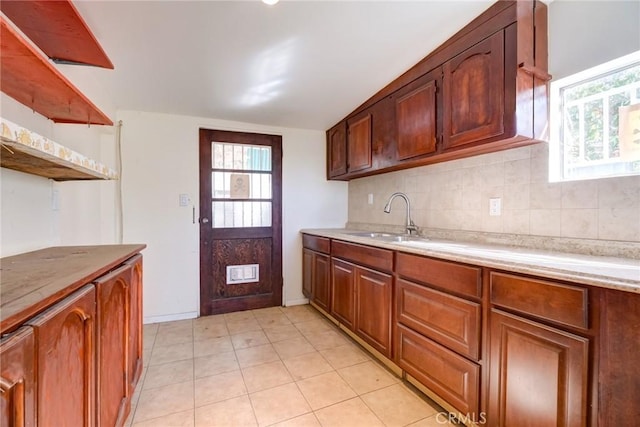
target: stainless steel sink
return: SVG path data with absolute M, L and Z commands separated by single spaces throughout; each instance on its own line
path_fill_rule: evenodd
M 428 239 L 413 235 L 393 233 L 381 232 L 350 232 L 345 234 L 354 236 L 371 238 L 382 241 L 389 242 L 396 242 L 419 241 L 423 241 Z

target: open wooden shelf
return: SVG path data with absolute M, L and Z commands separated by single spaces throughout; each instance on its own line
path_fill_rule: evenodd
M 96 66 L 113 69 L 113 65 L 87 25 L 71 1 L 65 0 L 33 0 L 29 1 L 19 0 L 1 0 L 0 5 L 0 10 L 37 46 L 50 58 L 56 61 Z
M 0 117 L 0 166 L 3 167 L 60 181 L 79 180 L 106 180 L 117 179 L 117 174 L 114 170 L 70 149 Z
M 14 99 L 57 123 L 67 123 L 113 125 L 113 122 L 61 74 L 49 60 L 45 58 L 7 22 L 4 18 L 0 15 L 0 87 L 2 91 Z

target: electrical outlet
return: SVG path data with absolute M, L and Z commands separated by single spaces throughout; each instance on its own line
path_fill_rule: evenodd
M 373 193 L 369 193 L 367 198 L 367 202 L 369 205 L 373 205 L 374 200 L 374 196 Z
M 492 216 L 500 216 L 501 214 L 501 198 L 490 198 L 489 201 L 489 215 Z

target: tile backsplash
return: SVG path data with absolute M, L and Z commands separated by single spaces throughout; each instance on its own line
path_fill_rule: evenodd
M 349 182 L 349 223 L 365 223 L 387 225 L 403 225 L 405 216 L 405 208 L 403 200 L 394 200 L 391 214 L 384 214 L 383 208 L 389 197 L 395 191 L 403 191 L 410 197 L 412 216 L 417 226 L 423 228 L 568 238 L 640 242 L 640 176 L 611 178 L 560 183 L 548 183 L 548 143 L 539 143 L 531 146 L 353 180 Z M 489 198 L 502 198 L 502 215 L 489 216 Z M 368 194 L 373 194 L 373 205 L 368 204 Z

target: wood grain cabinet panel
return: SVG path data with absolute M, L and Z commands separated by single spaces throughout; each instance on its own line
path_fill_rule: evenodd
M 329 179 L 332 178 L 338 177 L 347 173 L 347 142 L 346 121 L 343 121 L 327 131 L 327 141 L 328 145 L 327 154 L 327 175 Z
M 331 308 L 330 313 L 337 319 L 353 331 L 355 322 L 355 290 L 356 266 L 348 262 L 336 259 L 332 259 L 331 264 Z
M 491 303 L 558 323 L 583 329 L 588 329 L 588 289 L 509 274 L 496 272 L 490 272 Z
M 480 419 L 479 408 L 480 366 L 464 358 L 444 347 L 403 326 L 398 324 L 396 328 L 397 340 L 397 357 L 399 366 L 466 416 L 475 420 Z
M 314 252 L 306 248 L 303 248 L 303 268 L 302 291 L 304 296 L 311 300 L 312 296 L 313 265 L 313 258 Z
M 304 234 L 303 237 L 303 294 L 319 307 L 327 312 L 331 310 L 330 258 L 328 254 L 330 247 L 330 240 L 326 238 Z
M 396 286 L 396 309 L 398 322 L 467 357 L 478 360 L 479 358 L 481 323 L 481 304 L 469 301 L 434 290 L 427 287 L 399 279 Z
M 466 265 L 453 262 L 398 252 L 396 260 L 396 270 L 400 276 L 449 292 L 466 297 L 480 298 L 482 294 L 482 289 L 481 270 L 479 267 Z
M 130 391 L 129 374 L 129 347 L 131 304 L 131 291 L 130 287 L 132 270 L 132 266 L 124 265 L 94 282 L 97 294 L 97 305 L 98 337 L 97 342 L 98 362 L 97 379 L 99 399 L 97 401 L 98 426 L 118 426 L 124 424 L 129 402 L 128 396 Z
M 347 169 L 349 173 L 361 171 L 372 167 L 372 153 L 371 149 L 372 143 L 372 117 L 370 113 L 367 113 L 348 122 L 347 135 L 347 152 L 348 164 Z
M 36 395 L 35 370 L 36 366 L 35 357 L 35 342 L 33 330 L 29 327 L 23 327 L 0 341 L 0 426 L 31 427 L 36 427 Z
M 506 427 L 576 427 L 585 426 L 587 422 L 588 366 L 589 339 L 581 337 L 494 309 L 490 312 L 490 371 L 488 425 Z
M 316 253 L 313 258 L 313 274 L 312 289 L 313 301 L 319 306 L 327 312 L 331 310 L 330 306 L 331 302 L 330 271 L 330 259 L 328 255 Z
M 95 289 L 93 285 L 87 285 L 28 322 L 33 328 L 36 336 L 37 368 L 37 418 L 39 427 L 82 426 L 94 426 L 96 422 L 95 414 L 96 388 L 95 378 L 96 366 L 95 340 L 96 320 Z M 120 377 L 122 373 L 117 367 L 113 374 Z
M 356 312 L 355 331 L 366 341 L 377 350 L 387 357 L 391 357 L 391 319 L 392 297 L 392 276 L 361 267 L 357 267 L 355 274 Z
M 500 31 L 450 60 L 443 65 L 444 80 L 443 145 L 445 149 L 451 148 L 499 136 L 504 133 L 504 102 L 505 96 L 504 73 L 504 33 Z
M 143 281 L 142 255 L 139 253 L 124 263 L 131 268 L 130 293 L 129 343 L 128 366 L 129 391 L 128 395 L 132 396 L 136 386 L 141 376 L 143 367 L 143 319 L 142 302 L 143 291 L 142 287 Z
M 397 148 L 397 160 L 404 160 L 436 152 L 437 132 L 436 109 L 436 81 L 429 75 L 426 82 L 421 82 L 420 86 L 410 85 L 408 89 L 401 90 L 397 93 L 396 106 Z

